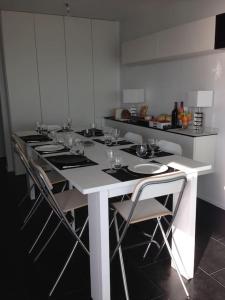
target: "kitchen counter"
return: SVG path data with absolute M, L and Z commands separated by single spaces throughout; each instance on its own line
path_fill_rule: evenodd
M 125 120 L 118 120 L 113 117 L 105 117 L 106 120 L 110 120 L 123 123 L 132 125 L 142 127 L 148 128 L 161 131 L 166 131 L 171 133 L 183 135 L 195 138 L 195 137 L 208 136 L 212 135 L 216 135 L 219 133 L 214 129 L 212 129 L 208 128 L 202 131 L 197 131 L 189 128 L 185 129 L 181 128 L 171 129 L 172 128 L 166 129 L 161 129 L 149 126 L 149 121 L 139 120 L 135 121 Z
M 149 127 L 149 121 L 142 121 L 132 122 L 129 120 L 124 121 L 120 120 L 116 120 L 112 117 L 105 117 L 105 122 L 106 126 L 119 128 L 122 136 L 127 132 L 133 132 L 139 134 L 143 137 L 144 142 L 147 142 L 148 138 L 156 138 L 161 140 L 165 140 L 179 144 L 182 148 L 183 156 L 190 158 L 197 161 L 210 163 L 214 167 L 215 153 L 215 149 L 217 134 L 216 130 L 207 129 L 203 132 L 197 132 L 189 128 L 187 129 L 178 128 L 176 129 L 160 129 L 152 127 Z M 213 172 L 213 167 L 211 171 Z

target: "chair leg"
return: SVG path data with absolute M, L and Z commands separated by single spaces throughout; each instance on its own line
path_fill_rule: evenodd
M 64 191 L 66 187 L 67 183 L 66 181 L 62 188 L 61 192 L 65 192 Z
M 76 249 L 77 245 L 78 245 L 79 241 L 77 240 L 68 257 L 65 264 L 64 265 L 60 273 L 49 294 L 50 297 L 53 293 L 61 278 L 71 258 L 73 254 Z M 79 235 L 79 238 L 81 238 L 84 231 L 88 222 L 88 217 L 87 217 L 81 231 Z
M 18 207 L 20 207 L 26 199 L 27 197 L 28 199 L 28 197 L 30 193 L 30 192 L 34 186 L 33 184 L 26 193 L 18 204 Z
M 177 273 L 182 285 L 186 295 L 189 300 L 190 296 L 185 285 L 182 277 L 179 270 L 178 266 L 174 257 L 168 241 L 165 233 L 161 224 L 160 219 L 161 218 L 157 218 L 157 221 L 159 225 L 161 231 L 166 245 L 171 258 L 176 268 Z
M 49 238 L 41 249 L 37 255 L 34 260 L 35 263 L 41 255 L 42 254 L 49 243 L 50 241 L 53 237 L 57 231 L 62 222 L 62 221 L 61 219 L 53 231 Z
M 52 210 L 48 217 L 39 234 L 33 244 L 28 253 L 30 254 L 33 250 L 35 246 L 41 237 L 46 227 L 50 220 L 52 215 L 53 215 L 53 211 Z
M 165 241 L 163 241 L 162 245 L 161 245 L 157 254 L 154 259 L 154 261 L 156 261 L 162 252 L 163 249 L 165 245 Z M 168 227 L 166 234 L 165 232 L 166 237 L 167 239 L 172 229 L 172 227 L 170 223 L 169 225 L 169 229 Z M 165 217 L 164 220 L 166 220 Z
M 158 223 L 157 223 L 152 235 L 151 239 L 148 245 L 147 246 L 143 256 L 143 258 L 144 260 L 150 248 L 153 241 L 155 235 L 158 229 Z M 163 204 L 165 206 L 167 205 L 169 198 L 170 194 L 169 196 L 168 194 Z M 162 249 L 161 250 L 159 246 L 160 251 L 159 249 L 160 253 L 159 254 L 161 253 Z M 157 256 L 158 258 L 158 255 Z
M 38 208 L 42 202 L 43 200 L 43 198 L 40 193 L 39 195 L 33 206 L 28 214 L 25 219 L 23 224 L 20 229 L 23 230 L 27 224 Z
M 126 299 L 127 300 L 131 299 L 129 297 L 129 296 L 127 284 L 126 275 L 124 265 L 123 256 L 121 247 L 121 243 L 118 248 L 119 254 L 120 263 L 122 275 L 124 288 Z M 119 243 L 120 241 L 118 225 L 117 218 L 115 214 L 115 218 L 114 221 L 116 234 L 117 242 Z

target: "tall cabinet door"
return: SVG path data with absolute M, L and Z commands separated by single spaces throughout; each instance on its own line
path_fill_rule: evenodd
M 50 124 L 50 123 L 59 124 L 63 123 L 66 119 L 68 115 L 68 104 L 67 81 L 66 61 L 65 50 L 65 44 L 64 25 L 63 16 L 43 15 L 35 14 L 35 27 L 36 35 L 37 55 L 40 89 L 41 102 L 42 110 L 43 122 Z
M 2 14 L 2 23 L 3 45 L 6 73 L 8 94 L 10 118 L 11 120 L 11 127 L 12 131 L 35 129 L 35 121 L 41 121 L 41 116 L 40 99 L 38 83 L 38 78 L 35 41 L 34 26 L 34 16 L 29 13 L 3 11 Z
M 65 17 L 65 25 L 66 47 L 67 66 L 68 74 L 68 82 L 69 104 L 70 117 L 71 117 L 74 127 L 88 127 L 90 123 L 94 121 L 94 113 L 93 90 L 92 56 L 91 27 L 91 20 L 81 18 Z
M 93 46 L 94 86 L 95 114 L 95 119 L 98 120 L 98 119 L 108 115 L 112 115 L 112 110 L 120 105 L 120 72 L 119 49 L 119 25 L 117 22 L 98 20 L 93 20 L 92 23 Z

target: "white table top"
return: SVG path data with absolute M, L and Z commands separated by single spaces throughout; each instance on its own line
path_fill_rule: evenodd
M 98 165 L 64 170 L 59 170 L 54 165 L 50 165 L 54 168 L 61 174 L 77 189 L 84 194 L 88 194 L 101 191 L 105 189 L 109 191 L 109 196 L 115 196 L 112 191 L 122 189 L 127 189 L 125 193 L 132 192 L 134 186 L 140 179 L 130 181 L 122 182 L 116 179 L 110 175 L 102 171 L 102 169 L 106 169 L 110 167 L 108 160 L 107 162 L 106 150 L 108 147 L 102 144 L 93 141 L 94 145 L 85 147 L 85 155 L 90 159 L 98 163 Z M 186 174 L 190 174 L 196 172 L 200 175 L 211 169 L 211 165 L 180 156 L 173 155 L 153 159 L 157 161 L 185 172 Z M 120 150 L 120 149 L 129 147 L 131 145 L 123 145 L 125 146 L 112 147 L 114 150 L 118 150 L 123 159 L 124 165 L 132 165 L 150 161 L 150 159 L 145 160 Z M 17 132 L 18 137 L 31 134 L 35 134 L 35 132 L 28 131 L 26 132 Z M 85 138 L 78 134 L 73 133 L 75 137 L 84 140 L 89 140 L 92 138 Z M 43 158 L 50 155 L 39 155 Z M 59 155 L 63 153 L 55 154 L 51 155 Z M 119 196 L 119 191 L 115 194 Z M 44 143 L 36 143 L 40 145 Z M 101 138 L 100 136 L 95 138 Z

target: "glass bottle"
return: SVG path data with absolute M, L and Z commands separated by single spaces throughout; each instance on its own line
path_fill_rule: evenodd
M 177 102 L 175 102 L 174 105 L 174 109 L 172 110 L 171 121 L 172 128 L 177 128 L 178 126 L 178 113 Z

